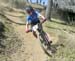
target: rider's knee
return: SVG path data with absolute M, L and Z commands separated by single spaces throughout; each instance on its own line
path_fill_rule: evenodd
M 35 31 L 33 31 L 33 35 L 37 38 L 37 35 Z

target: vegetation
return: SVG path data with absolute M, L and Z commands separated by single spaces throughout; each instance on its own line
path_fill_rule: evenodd
M 53 2 L 52 0 L 48 0 L 48 3 L 46 11 L 46 17 L 49 21 L 50 18 L 51 21 L 51 14 Z
M 55 36 L 53 40 L 55 43 L 53 44 L 53 46 L 56 50 L 55 50 L 57 52 L 53 53 L 53 56 L 52 57 L 50 57 L 48 61 L 74 61 L 75 60 L 75 47 L 74 46 L 75 46 L 75 43 L 74 43 L 75 41 L 74 40 L 75 40 L 75 28 L 71 26 L 66 25 L 62 21 L 59 20 L 53 19 L 52 22 L 50 22 L 49 21 L 45 23 L 45 25 L 44 26 L 47 28 L 44 28 L 44 29 L 47 29 L 45 31 L 48 32 L 51 36 Z M 57 40 L 57 42 L 55 42 Z M 58 39 L 58 40 L 57 39 Z
M 75 26 L 71 26 L 67 24 L 69 24 L 73 25 L 75 21 L 74 22 L 75 18 L 74 19 L 75 15 L 75 14 L 71 12 L 59 10 L 58 9 L 56 10 L 58 14 L 62 14 L 61 15 L 64 20 L 65 21 L 59 20 L 58 20 L 59 18 L 56 19 L 55 17 L 55 19 L 51 17 L 53 14 L 52 15 L 53 11 L 50 11 L 54 9 L 53 7 L 52 9 L 52 0 L 49 0 L 48 7 L 47 6 L 46 16 L 48 16 L 48 20 L 52 19 L 51 20 L 53 21 L 47 21 L 44 25 L 43 23 L 44 29 L 44 30 L 50 34 L 53 39 L 52 38 L 53 43 L 52 45 L 54 49 L 55 47 L 55 53 L 54 51 L 52 57 L 48 57 L 50 58 L 46 60 L 51 61 L 75 61 L 75 46 L 74 48 L 75 44 Z M 18 49 L 20 49 L 23 43 L 22 42 L 22 41 L 24 42 L 23 40 L 19 40 L 22 39 L 18 37 L 20 37 L 17 32 L 16 33 L 13 27 L 13 23 L 12 23 L 8 21 L 6 21 L 10 19 L 6 19 L 5 16 L 2 16 L 4 15 L 6 14 L 3 12 L 4 7 L 0 7 L 3 9 L 0 9 L 0 13 L 1 12 L 4 14 L 2 15 L 1 14 L 0 16 L 1 20 L 0 21 L 0 61 L 5 61 L 3 60 L 9 61 L 11 61 L 7 58 L 10 58 L 11 60 L 12 61 L 14 61 L 9 57 L 12 55 L 12 54 L 18 51 Z M 2 1 L 8 4 L 9 5 L 10 3 L 11 8 L 10 8 L 11 10 L 6 10 L 8 11 L 12 12 L 10 13 L 15 12 L 17 15 L 17 12 L 18 12 L 24 15 L 22 16 L 24 17 L 26 17 L 26 15 L 23 11 L 24 6 L 26 2 L 23 1 L 25 0 L 4 0 Z M 42 6 L 39 5 L 39 6 L 35 4 L 35 7 L 34 4 L 32 4 L 33 7 L 39 9 L 41 9 Z M 45 10 L 42 9 L 40 12 L 43 12 L 43 10 L 45 15 Z M 16 11 L 12 10 L 13 8 L 13 6 L 16 10 Z M 21 16 L 16 16 L 16 18 L 20 18 Z M 19 12 L 18 10 L 20 9 L 22 10 Z M 19 25 L 15 25 L 15 29 L 17 26 Z M 25 38 L 25 35 L 22 37 Z M 23 32 L 21 36 L 24 34 Z M 31 54 L 31 56 L 33 55 L 35 54 Z M 29 59 L 27 58 L 23 57 L 26 59 Z M 25 20 L 25 18 L 22 19 Z M 30 52 L 29 50 L 28 54 Z M 30 42 L 28 42 L 29 43 L 30 45 Z M 25 47 L 27 46 L 26 44 Z M 20 8 L 18 9 L 16 8 Z M 13 18 L 12 20 L 14 20 Z M 22 30 L 24 30 L 23 28 Z M 26 40 L 28 41 L 28 39 Z M 32 44 L 34 44 L 33 42 Z M 24 59 L 23 61 L 25 61 Z M 3 0 L 0 0 L 1 1 Z M 40 1 L 41 3 L 41 0 Z M 26 54 L 27 56 L 27 53 Z
M 17 33 L 15 33 L 13 27 L 12 27 L 10 22 L 8 21 L 7 20 L 7 19 L 0 15 L 0 61 L 7 61 L 5 60 L 10 61 L 9 58 L 9 56 L 17 51 L 19 51 L 17 50 L 21 47 L 21 43 L 22 43 L 20 39 L 20 38 L 17 37 Z

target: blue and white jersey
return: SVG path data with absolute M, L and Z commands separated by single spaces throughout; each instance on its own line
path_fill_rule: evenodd
M 32 12 L 32 15 L 28 15 L 27 17 L 27 21 L 26 22 L 34 24 L 38 22 L 39 20 L 39 15 L 40 15 L 37 11 L 33 11 L 35 12 Z

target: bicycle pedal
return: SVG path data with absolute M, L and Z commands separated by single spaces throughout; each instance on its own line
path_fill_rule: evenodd
M 49 41 L 50 45 L 52 42 L 53 41 Z

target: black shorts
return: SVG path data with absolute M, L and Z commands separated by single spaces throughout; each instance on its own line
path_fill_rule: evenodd
M 36 21 L 38 22 L 33 22 L 32 21 L 31 26 L 37 25 L 36 24 L 40 23 L 40 20 Z

